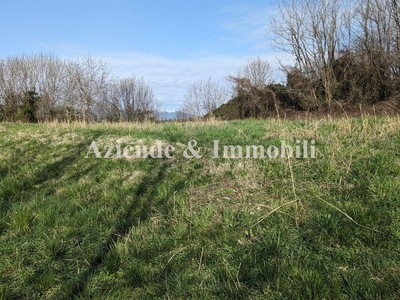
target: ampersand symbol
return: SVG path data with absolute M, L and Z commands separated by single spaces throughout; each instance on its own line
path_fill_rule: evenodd
M 199 158 L 203 157 L 199 154 L 201 147 L 199 147 L 197 151 L 195 148 L 197 146 L 197 142 L 196 140 L 192 140 L 188 142 L 188 149 L 187 149 L 183 152 L 183 156 L 188 159 L 195 158 L 199 159 Z M 189 153 L 190 151 L 190 155 Z

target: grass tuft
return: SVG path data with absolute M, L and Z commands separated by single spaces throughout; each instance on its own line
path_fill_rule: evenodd
M 400 187 L 398 180 L 400 173 L 400 117 L 363 117 L 359 118 L 309 120 L 305 121 L 270 120 L 220 121 L 214 118 L 203 122 L 97 124 L 0 124 L 0 299 L 189 299 L 399 299 L 400 266 Z M 275 158 L 212 158 L 214 141 L 219 140 L 221 145 L 280 145 L 281 139 L 294 146 L 297 140 L 315 140 L 316 159 Z M 91 142 L 96 141 L 104 154 L 104 146 L 119 143 L 126 145 L 175 145 L 174 158 L 86 158 Z M 201 158 L 186 159 L 183 155 L 190 140 L 197 140 Z

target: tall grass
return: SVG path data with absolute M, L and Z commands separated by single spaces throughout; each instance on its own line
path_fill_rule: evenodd
M 399 299 L 400 265 L 399 241 L 400 237 L 400 155 L 400 117 L 365 117 L 354 119 L 293 121 L 273 120 L 220 121 L 150 124 L 0 124 L 0 299 L 184 299 L 188 298 L 219 299 Z M 317 157 L 313 159 L 278 158 L 274 159 L 212 159 L 213 140 L 220 140 L 221 145 L 263 145 L 278 144 L 282 140 L 294 143 L 295 139 L 316 141 Z M 174 159 L 98 159 L 87 153 L 93 140 L 101 147 L 115 143 L 153 145 L 158 140 L 176 147 Z M 190 140 L 196 140 L 201 150 L 202 158 L 185 159 L 183 153 Z

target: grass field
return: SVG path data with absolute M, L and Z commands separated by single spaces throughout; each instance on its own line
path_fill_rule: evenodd
M 294 121 L 272 120 L 221 121 L 151 124 L 0 124 L 0 299 L 400 299 L 400 117 L 364 117 L 355 119 Z M 282 140 L 294 147 L 297 140 L 315 140 L 316 158 L 222 158 L 213 158 L 213 140 L 225 145 L 280 145 Z M 175 147 L 174 158 L 125 158 L 122 151 L 128 145 L 156 146 L 158 142 Z M 102 157 L 107 145 L 121 145 L 121 153 L 113 152 L 114 158 L 96 158 L 91 144 L 94 140 Z M 190 140 L 196 140 L 202 157 L 187 159 L 184 154 Z

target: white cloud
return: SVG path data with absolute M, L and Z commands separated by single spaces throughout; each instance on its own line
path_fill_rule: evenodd
M 226 80 L 226 76 L 234 72 L 234 70 L 242 65 L 246 64 L 250 56 L 243 57 L 225 56 L 210 56 L 186 59 L 172 59 L 156 55 L 133 52 L 125 52 L 121 53 L 109 53 L 92 55 L 96 59 L 101 59 L 107 63 L 112 69 L 113 74 L 118 77 L 127 77 L 131 76 L 142 77 L 152 88 L 156 96 L 162 103 L 162 108 L 168 110 L 175 110 L 179 108 L 184 98 L 186 92 L 194 82 L 211 78 L 224 84 Z M 269 60 L 274 68 L 278 66 L 274 52 L 267 55 L 260 55 L 260 57 Z
M 280 61 L 286 64 L 291 64 L 292 59 L 283 53 L 277 53 L 267 46 L 266 33 L 269 21 L 274 12 L 270 5 L 245 3 L 228 5 L 220 14 L 223 21 L 223 30 L 222 43 L 229 47 L 225 50 L 231 54 L 222 55 L 214 53 L 213 49 L 193 51 L 181 59 L 173 59 L 166 56 L 130 51 L 120 52 L 92 53 L 93 58 L 104 60 L 112 69 L 114 75 L 120 77 L 134 76 L 143 78 L 152 88 L 156 96 L 162 103 L 162 108 L 168 110 L 175 110 L 179 108 L 184 98 L 186 92 L 194 82 L 211 78 L 226 84 L 226 76 L 232 73 L 239 67 L 247 63 L 248 58 L 258 56 L 269 61 L 274 71 L 274 80 L 280 82 L 284 80 L 283 74 L 279 73 Z M 78 53 L 84 53 L 80 47 L 72 47 L 70 54 L 76 57 Z
M 230 41 L 236 44 L 245 44 L 250 46 L 249 51 L 255 52 L 265 52 L 268 47 L 266 39 L 270 23 L 276 11 L 269 5 L 265 5 L 265 3 L 257 4 L 246 2 L 243 2 L 225 7 L 224 11 L 226 22 L 225 20 L 224 27 L 229 34 L 228 35 Z

